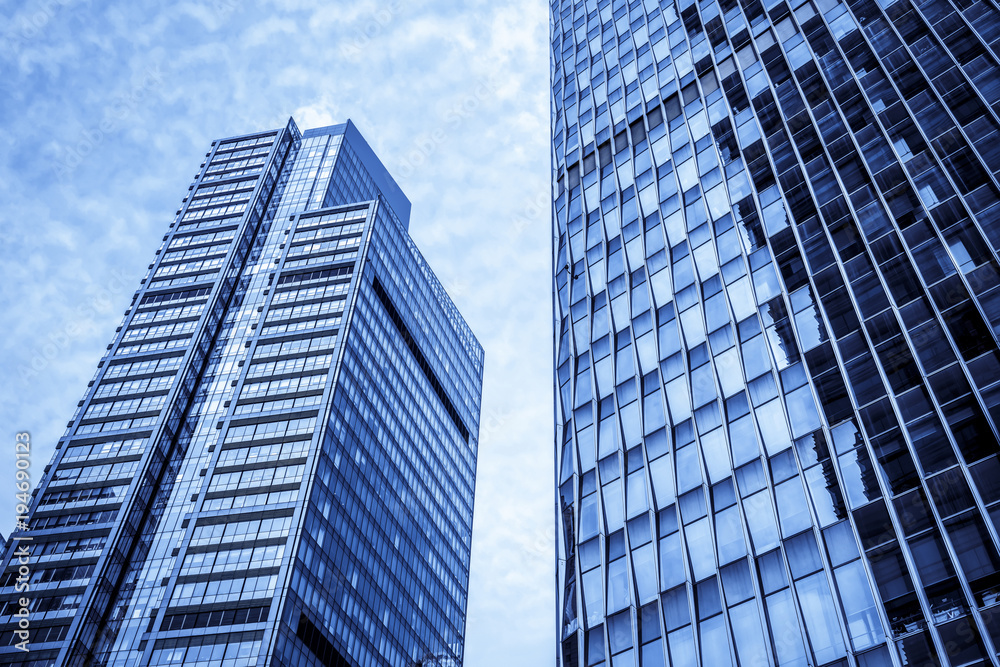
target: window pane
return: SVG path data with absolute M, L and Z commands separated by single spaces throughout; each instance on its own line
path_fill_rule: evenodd
M 835 603 L 829 588 L 824 572 L 819 572 L 796 582 L 796 588 L 804 619 L 817 664 L 824 664 L 846 655 L 846 650 L 839 626 Z
M 862 650 L 883 641 L 884 635 L 881 622 L 876 609 L 873 595 L 861 562 L 857 560 L 834 571 L 841 599 L 845 612 L 848 631 L 851 636 L 855 650 Z
M 788 537 L 809 528 L 811 524 L 811 519 L 800 479 L 797 476 L 775 487 L 782 537 Z
M 746 551 L 741 518 L 737 507 L 733 506 L 716 514 L 716 529 L 719 560 L 720 564 L 726 564 L 746 555 Z
M 807 667 L 807 660 L 798 621 L 790 591 L 786 589 L 767 597 L 766 604 L 769 620 L 769 626 L 773 639 L 779 667 Z
M 680 667 L 695 667 L 697 664 L 695 653 L 694 640 L 692 627 L 688 626 L 680 630 L 670 633 L 668 640 L 671 662 L 671 664 Z
M 732 656 L 726 631 L 724 616 L 720 614 L 700 623 L 700 636 L 702 652 L 702 667 L 721 667 L 732 666 Z
M 685 570 L 679 532 L 660 540 L 660 575 L 662 588 L 669 588 L 684 582 L 685 578 Z
M 653 544 L 649 543 L 644 546 L 633 551 L 632 556 L 637 589 L 640 604 L 655 598 L 658 592 L 653 549 Z
M 1000 567 L 1000 560 L 981 518 L 977 512 L 971 512 L 966 515 L 950 521 L 946 524 L 954 549 L 957 554 L 963 570 L 969 580 L 975 580 L 995 573 Z
M 852 508 L 856 508 L 880 497 L 881 493 L 870 457 L 863 446 L 839 457 L 838 461 L 842 474 L 847 498 Z
M 774 516 L 774 509 L 772 505 L 770 495 L 767 490 L 763 490 L 745 499 L 743 503 L 744 510 L 749 526 L 755 554 L 759 555 L 768 551 L 778 545 L 778 531 Z
M 592 627 L 602 621 L 604 612 L 603 589 L 603 574 L 601 569 L 597 568 L 583 574 L 583 584 L 584 606 L 587 622 L 587 627 Z
M 642 646 L 641 659 L 643 667 L 665 667 L 664 648 L 660 639 Z
M 752 600 L 730 609 L 729 614 L 738 655 L 741 664 L 748 665 L 767 665 L 769 650 L 762 629 L 756 601 Z
M 627 567 L 625 558 L 620 558 L 608 565 L 608 614 L 619 610 L 628 606 L 630 599 L 629 591 L 630 587 L 628 578 Z
M 708 518 L 707 517 L 690 524 L 685 530 L 692 569 L 696 581 L 706 578 L 714 572 L 715 566 L 715 557 Z

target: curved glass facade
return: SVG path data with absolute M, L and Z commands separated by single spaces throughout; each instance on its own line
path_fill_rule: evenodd
M 1000 639 L 1000 469 L 997 427 L 1000 422 L 1000 263 L 1000 102 L 1000 10 L 990 0 L 558 0 L 551 3 L 556 423 L 558 662 L 563 667 L 996 665 Z

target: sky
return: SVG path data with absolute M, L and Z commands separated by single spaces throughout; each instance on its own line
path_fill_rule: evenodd
M 31 433 L 31 474 L 40 476 L 177 209 L 213 139 L 282 127 L 292 115 L 302 130 L 353 119 L 413 204 L 409 231 L 485 348 L 486 360 L 466 643 L 466 667 L 554 665 L 554 564 L 548 94 L 548 23 L 546 3 L 523 0 L 356 1 L 343 4 L 312 0 L 90 2 L 82 0 L 0 1 L 0 273 L 0 324 L 0 418 L 9 453 L 0 453 L 0 532 L 8 536 L 14 523 L 14 443 L 17 432 Z

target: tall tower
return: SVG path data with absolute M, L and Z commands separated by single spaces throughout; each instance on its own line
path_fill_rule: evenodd
M 7 639 L 17 627 L 22 597 L 28 599 L 30 654 L 12 645 L 0 648 L 0 664 L 61 665 L 413 665 L 436 660 L 462 664 L 484 351 L 407 234 L 410 204 L 352 123 L 300 132 L 292 120 L 284 129 L 215 141 L 182 204 L 33 496 L 28 530 L 15 533 L 5 555 L 0 630 Z M 16 549 L 28 544 L 29 592 L 14 593 L 19 567 Z
M 1000 644 L 1000 470 L 997 428 L 1000 423 L 1000 263 L 1000 61 L 1000 13 L 994 0 L 556 0 L 551 3 L 556 427 L 558 654 L 562 667 L 641 667 L 995 665 Z

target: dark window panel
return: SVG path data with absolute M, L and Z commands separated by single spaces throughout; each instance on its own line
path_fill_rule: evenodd
M 959 450 L 968 464 L 1000 451 L 1000 445 L 978 403 L 971 396 L 944 407 L 945 417 L 952 432 Z
M 925 475 L 934 473 L 956 463 L 957 459 L 939 419 L 936 414 L 932 414 L 907 424 L 906 428 L 914 447 L 914 451 Z

